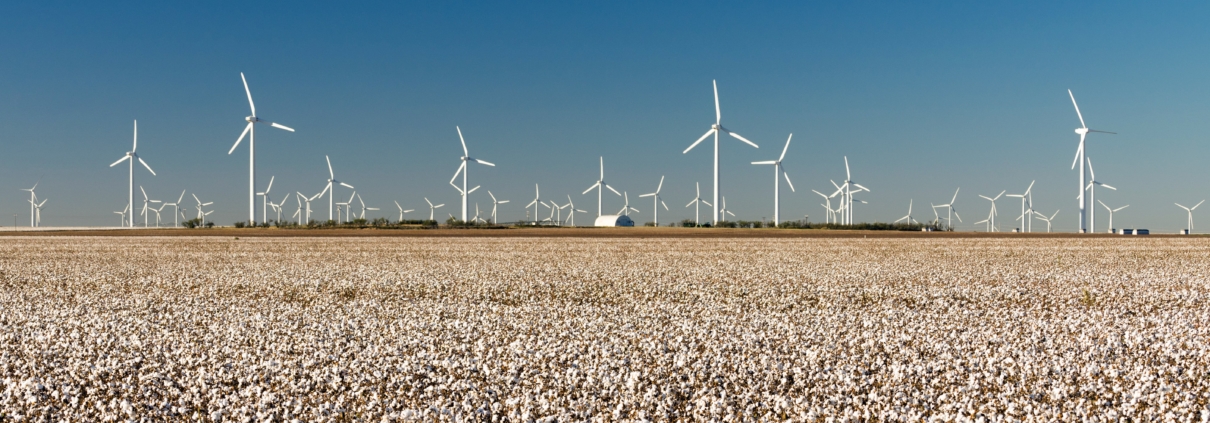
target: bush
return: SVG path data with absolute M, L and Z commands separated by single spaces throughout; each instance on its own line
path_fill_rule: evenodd
M 234 227 L 237 228 L 244 228 L 246 224 L 246 222 L 242 221 L 238 221 L 234 223 Z
M 187 220 L 181 223 L 185 228 L 189 228 L 191 229 L 196 228 L 202 225 L 200 218 L 195 218 L 193 219 Z

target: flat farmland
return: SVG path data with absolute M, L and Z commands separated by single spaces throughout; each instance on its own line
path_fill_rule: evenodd
M 658 421 L 975 420 L 1204 420 L 1210 416 L 1210 241 L 1186 238 L 958 238 L 460 237 L 154 237 L 6 236 L 0 240 L 0 421 L 202 420 L 207 421 Z

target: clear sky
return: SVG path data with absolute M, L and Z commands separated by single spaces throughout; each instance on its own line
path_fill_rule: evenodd
M 772 169 L 748 163 L 777 158 L 788 134 L 795 133 L 785 163 L 797 193 L 782 185 L 782 219 L 809 215 L 818 222 L 824 213 L 811 189 L 831 192 L 829 179 L 844 179 L 843 157 L 848 155 L 855 180 L 872 189 L 855 211 L 857 221 L 892 221 L 904 215 L 911 198 L 916 219 L 932 219 L 928 203 L 945 203 L 960 185 L 957 207 L 970 231 L 990 208 L 977 194 L 1019 193 L 1034 179 L 1035 207 L 1047 215 L 1061 208 L 1054 227 L 1071 232 L 1076 226 L 1077 172 L 1070 170 L 1079 123 L 1065 91 L 1072 88 L 1090 127 L 1120 133 L 1090 137 L 1088 149 L 1099 179 L 1119 190 L 1098 190 L 1097 197 L 1111 206 L 1131 205 L 1114 216 L 1115 226 L 1171 231 L 1183 227 L 1186 213 L 1172 203 L 1191 205 L 1210 195 L 1203 165 L 1210 152 L 1210 36 L 1207 3 L 905 2 L 842 4 L 707 2 L 665 4 L 608 2 L 482 3 L 284 3 L 157 2 L 153 3 L 7 2 L 0 5 L 0 172 L 1 225 L 28 224 L 27 188 L 40 179 L 44 226 L 114 225 L 126 199 L 127 170 L 107 167 L 130 149 L 132 120 L 139 119 L 140 154 L 159 175 L 136 169 L 136 181 L 155 199 L 174 201 L 183 189 L 215 204 L 211 219 L 228 225 L 247 216 L 247 145 L 227 154 L 250 114 L 238 73 L 246 72 L 260 117 L 295 127 L 297 133 L 258 128 L 258 187 L 276 175 L 273 192 L 319 193 L 328 179 L 324 155 L 331 155 L 338 179 L 355 185 L 376 216 L 396 217 L 395 200 L 426 217 L 425 196 L 457 214 L 458 193 L 447 184 L 462 156 L 454 125 L 460 125 L 474 156 L 499 166 L 471 166 L 470 185 L 484 185 L 470 200 L 490 209 L 487 189 L 510 202 L 500 210 L 502 220 L 520 220 L 538 182 L 544 196 L 595 213 L 597 196 L 580 194 L 597 179 L 597 156 L 605 156 L 607 183 L 629 193 L 639 222 L 650 220 L 652 203 L 636 195 L 652 191 L 665 174 L 663 195 L 672 211 L 660 213 L 662 223 L 692 217 L 693 182 L 701 181 L 707 198 L 711 177 L 709 144 L 681 153 L 714 122 L 711 80 L 718 79 L 724 125 L 761 145 L 758 150 L 729 138 L 721 141 L 722 192 L 739 219 L 772 218 Z M 1000 200 L 1002 228 L 1020 214 L 1020 203 Z M 1210 206 L 1201 207 L 1194 218 L 1210 229 Z M 621 198 L 606 194 L 606 213 L 622 208 Z M 1101 209 L 1096 230 L 1103 231 L 1109 217 Z

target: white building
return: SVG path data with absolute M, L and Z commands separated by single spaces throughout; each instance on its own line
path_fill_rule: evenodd
M 634 223 L 632 219 L 624 215 L 601 215 L 596 220 L 594 226 L 601 227 L 633 227 Z

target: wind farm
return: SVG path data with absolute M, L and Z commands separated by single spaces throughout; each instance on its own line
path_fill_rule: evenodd
M 1184 3 L 1074 5 L 1065 3 L 717 3 L 414 3 L 261 5 L 240 11 L 212 3 L 30 3 L 5 7 L 0 86 L 0 207 L 0 412 L 0 421 L 766 422 L 1205 421 L 1210 418 L 1210 231 L 1204 220 L 1210 106 L 1205 21 L 1210 4 Z

